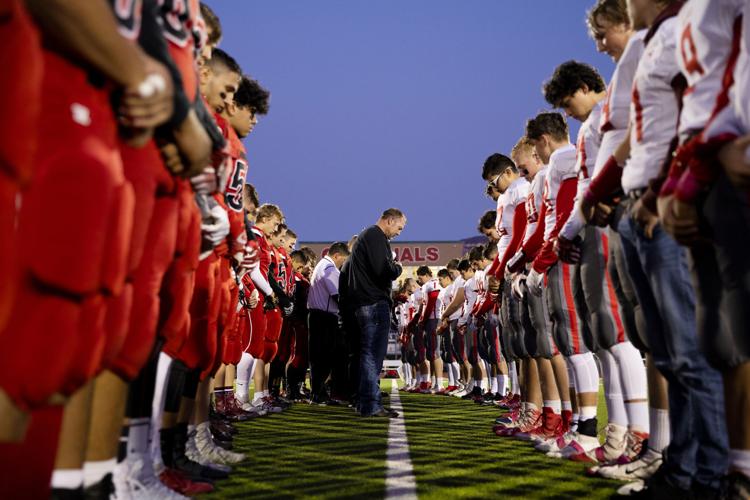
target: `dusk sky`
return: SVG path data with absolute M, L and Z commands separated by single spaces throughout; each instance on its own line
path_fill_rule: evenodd
M 558 64 L 571 58 L 591 63 L 608 79 L 614 67 L 609 57 L 597 53 L 585 27 L 585 13 L 595 0 L 206 0 L 221 18 L 225 34 L 221 47 L 234 56 L 245 70 L 271 91 L 270 112 L 246 141 L 250 166 L 248 180 L 257 186 L 262 202 L 278 203 L 301 241 L 345 240 L 374 222 L 382 210 L 393 205 L 405 211 L 409 221 L 399 240 L 455 240 L 476 235 L 478 217 L 495 204 L 483 195 L 485 183 L 480 179 L 483 160 L 495 151 L 507 154 L 523 132 L 525 120 L 548 107 L 541 94 L 541 86 Z M 579 124 L 570 122 L 574 134 Z

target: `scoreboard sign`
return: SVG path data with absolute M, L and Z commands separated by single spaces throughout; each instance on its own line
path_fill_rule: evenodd
M 406 242 L 396 241 L 391 243 L 391 246 L 396 255 L 398 261 L 407 266 L 417 266 L 421 265 L 436 266 L 443 266 L 452 259 L 461 257 L 465 251 L 465 245 L 463 241 L 449 242 Z M 309 243 L 301 242 L 299 246 L 309 246 L 320 256 L 326 256 L 329 247 L 333 243 Z

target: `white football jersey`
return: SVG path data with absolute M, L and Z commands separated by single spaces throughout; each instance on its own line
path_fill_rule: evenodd
M 718 111 L 704 131 L 703 136 L 706 141 L 724 133 L 744 135 L 750 132 L 750 3 L 746 3 L 742 21 L 739 57 L 735 64 L 734 77 L 734 82 L 729 91 L 730 105 L 726 106 Z
M 684 94 L 679 124 L 680 141 L 687 139 L 693 131 L 700 131 L 705 127 L 715 108 L 717 97 L 723 88 L 723 77 L 733 44 L 734 24 L 742 12 L 747 0 L 692 0 L 684 5 L 677 17 L 677 27 L 675 33 L 677 48 L 676 55 L 679 66 L 688 83 L 688 88 Z
M 430 294 L 434 292 L 438 292 L 443 289 L 440 286 L 439 282 L 435 277 L 421 287 L 421 299 L 423 306 L 423 311 L 426 307 L 429 299 Z M 425 319 L 435 319 L 439 318 L 440 310 L 437 303 L 436 306 L 433 310 L 429 317 Z
M 449 289 L 450 291 L 451 286 L 445 288 L 441 288 L 437 300 L 436 307 L 437 319 L 441 318 L 444 311 L 448 304 L 450 303 L 451 299 Z
M 529 188 L 529 192 L 525 202 L 527 221 L 523 243 L 524 246 L 530 239 L 537 229 L 544 196 L 545 181 L 548 168 L 545 164 L 544 168 L 537 172 L 532 181 Z
M 466 281 L 464 284 L 464 290 L 465 296 L 464 303 L 459 323 L 460 325 L 466 324 L 480 292 L 478 286 L 478 277 L 476 271 L 474 276 Z
M 546 242 L 549 239 L 556 224 L 556 202 L 559 189 L 563 181 L 576 177 L 576 149 L 571 143 L 554 151 L 550 157 L 548 171 L 545 179 L 544 194 L 544 201 L 546 208 L 544 238 Z
M 629 119 L 633 78 L 644 48 L 643 40 L 646 34 L 646 30 L 642 30 L 633 34 L 629 40 L 617 64 L 607 89 L 607 97 L 603 106 L 599 126 L 602 133 L 612 130 L 627 130 Z
M 500 239 L 497 245 L 499 258 L 502 260 L 512 240 L 513 222 L 516 207 L 524 203 L 529 193 L 530 185 L 526 178 L 521 177 L 511 183 L 505 192 L 499 196 L 497 206 L 497 228 Z
M 630 139 L 631 149 L 630 156 L 624 168 L 622 178 L 622 186 L 625 193 L 647 187 L 649 181 L 657 175 L 668 154 L 671 142 L 676 135 L 679 112 L 677 98 L 671 85 L 674 79 L 680 72 L 674 53 L 676 49 L 676 39 L 675 35 L 677 20 L 673 17 L 664 21 L 646 46 L 638 66 L 634 80 L 630 119 L 632 128 Z
M 451 301 L 454 299 L 459 289 L 464 287 L 466 281 L 459 275 L 454 281 L 452 285 L 453 290 L 452 295 Z M 449 318 L 450 321 L 458 320 L 461 315 L 461 308 L 458 308 Z
M 576 170 L 578 178 L 575 206 L 560 233 L 564 237 L 571 240 L 585 227 L 586 223 L 579 208 L 578 208 L 583 196 L 587 189 L 593 176 L 595 166 L 602 138 L 602 134 L 599 126 L 604 102 L 603 100 L 595 105 L 588 117 L 581 126 L 578 133 L 576 152 Z

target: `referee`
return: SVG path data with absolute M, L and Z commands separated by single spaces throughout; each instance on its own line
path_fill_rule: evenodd
M 338 242 L 331 245 L 327 255 L 316 265 L 311 278 L 307 304 L 309 312 L 308 317 L 310 373 L 311 383 L 311 404 L 328 404 L 330 397 L 325 386 L 325 382 L 331 374 L 336 344 L 339 334 L 338 318 L 339 308 L 338 304 L 339 292 L 338 293 L 340 269 L 349 254 L 347 243 Z

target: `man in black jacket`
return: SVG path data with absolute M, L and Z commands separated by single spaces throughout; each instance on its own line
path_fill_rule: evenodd
M 358 237 L 349 260 L 347 272 L 347 304 L 354 309 L 361 336 L 360 359 L 359 411 L 362 416 L 397 417 L 397 412 L 385 410 L 380 401 L 379 377 L 386 351 L 391 320 L 391 298 L 392 282 L 400 276 L 402 268 L 395 260 L 389 241 L 400 234 L 406 223 L 406 217 L 399 209 L 391 208 L 384 212 L 376 224 L 364 230 Z

